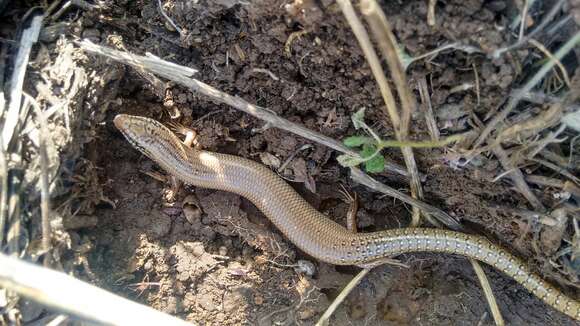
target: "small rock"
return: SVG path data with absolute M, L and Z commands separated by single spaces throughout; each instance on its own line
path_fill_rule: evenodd
M 280 159 L 270 153 L 266 152 L 263 152 L 259 154 L 261 162 L 264 164 L 275 169 L 277 169 L 280 167 L 281 163 Z
M 100 43 L 101 39 L 101 34 L 99 30 L 97 29 L 85 29 L 84 31 L 83 29 L 82 36 L 83 38 L 88 39 L 94 43 Z
M 254 303 L 257 305 L 262 305 L 264 302 L 264 298 L 261 294 L 257 293 L 254 297 Z
M 230 275 L 239 276 L 246 276 L 249 271 L 248 269 L 243 267 L 239 262 L 235 261 L 232 261 L 228 266 L 228 272 Z
M 148 260 L 144 265 L 144 267 L 143 265 L 144 270 L 149 271 L 153 268 L 153 264 L 152 260 Z
M 30 301 L 25 299 L 20 301 L 20 310 L 23 322 L 29 322 L 36 319 L 43 313 L 44 309 L 42 306 L 32 301 Z
M 152 210 L 151 214 L 149 222 L 150 222 L 149 228 L 154 238 L 160 238 L 168 234 L 171 228 L 171 220 L 164 214 L 158 210 Z
M 89 215 L 82 215 L 68 216 L 68 215 L 63 217 L 63 227 L 67 230 L 71 230 L 85 228 L 92 228 L 98 224 L 98 220 L 97 216 Z
M 205 310 L 209 311 L 213 311 L 216 309 L 216 305 L 211 294 L 207 293 L 203 293 L 205 294 L 200 294 L 197 299 L 197 303 Z M 225 305 L 225 300 L 224 303 Z
M 216 236 L 216 232 L 210 227 L 209 226 L 205 226 L 201 228 L 201 233 L 208 241 L 212 241 L 215 240 Z
M 223 256 L 227 256 L 228 251 L 227 247 L 223 246 L 220 246 L 219 251 L 219 255 Z
M 312 262 L 305 260 L 299 260 L 297 261 L 297 265 L 295 268 L 296 272 L 304 274 L 309 276 L 313 276 L 314 275 L 316 271 L 316 267 L 315 266 Z
M 306 307 L 299 311 L 298 312 L 298 319 L 303 320 L 309 319 L 313 317 L 316 313 L 316 311 L 310 308 Z
M 249 287 L 239 287 L 232 290 L 231 294 L 225 296 L 223 303 L 225 313 L 232 312 L 248 302 L 248 299 L 251 297 L 252 291 Z
M 185 197 L 182 203 L 182 207 L 186 220 L 191 224 L 193 224 L 200 220 L 202 214 L 202 210 L 200 206 L 197 198 L 193 195 L 189 195 Z
M 203 244 L 200 242 L 195 242 L 191 244 L 191 251 L 194 256 L 198 257 L 202 256 L 205 252 L 205 250 Z
M 496 12 L 500 12 L 506 9 L 507 7 L 505 1 L 499 0 L 495 1 L 492 1 L 487 4 L 487 8 L 492 11 Z
M 355 303 L 349 307 L 350 309 L 349 314 L 352 319 L 357 320 L 362 319 L 366 314 L 366 310 L 363 304 L 359 303 Z
M 176 98 L 176 102 L 180 104 L 185 104 L 187 101 L 187 94 L 183 93 L 179 93 L 181 94 L 178 94 Z
M 178 301 L 176 297 L 171 296 L 166 298 L 166 304 L 162 310 L 163 310 L 163 312 L 170 314 L 174 314 L 178 312 Z

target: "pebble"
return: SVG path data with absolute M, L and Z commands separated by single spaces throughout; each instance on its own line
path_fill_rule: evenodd
M 195 242 L 191 244 L 191 251 L 194 256 L 198 257 L 202 256 L 205 252 L 205 250 L 203 244 L 200 242 Z
M 303 320 L 309 319 L 313 317 L 316 313 L 316 311 L 310 308 L 306 307 L 299 311 L 298 312 L 298 319 Z
M 315 265 L 311 262 L 307 260 L 298 260 L 297 262 L 297 266 L 295 267 L 295 271 L 309 276 L 313 276 L 315 274 L 316 270 L 316 269 Z
M 254 303 L 257 305 L 262 305 L 264 302 L 264 298 L 261 294 L 257 293 L 256 295 L 255 293 L 254 299 Z
M 197 298 L 197 303 L 205 310 L 209 311 L 213 311 L 216 309 L 216 305 L 211 294 L 207 293 L 202 293 L 204 294 L 200 294 Z M 224 303 L 225 305 L 225 300 Z
M 248 287 L 241 286 L 241 287 L 234 288 L 230 294 L 226 294 L 223 302 L 224 312 L 228 313 L 233 311 L 237 309 L 248 300 L 251 296 L 252 290 Z
M 144 265 L 143 267 L 146 271 L 150 271 L 153 267 L 153 263 L 152 260 L 148 260 Z
M 90 28 L 88 29 L 83 30 L 82 35 L 83 38 L 88 39 L 94 43 L 99 43 L 101 40 L 101 34 L 99 30 L 97 29 Z

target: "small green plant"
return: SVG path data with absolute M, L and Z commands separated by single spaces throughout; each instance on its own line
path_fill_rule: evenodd
M 364 118 L 365 108 L 362 108 L 351 116 L 354 127 L 358 130 L 362 129 L 367 135 L 361 135 L 349 136 L 342 141 L 346 146 L 354 149 L 358 149 L 360 157 L 357 157 L 346 154 L 339 155 L 337 158 L 339 164 L 345 167 L 353 167 L 364 163 L 365 170 L 370 173 L 378 173 L 383 171 L 385 166 L 385 160 L 381 153 L 384 148 L 391 147 L 405 147 L 424 148 L 441 147 L 453 142 L 460 141 L 463 137 L 462 135 L 454 135 L 446 138 L 440 141 L 420 141 L 422 142 L 410 141 L 384 140 L 379 137 L 375 131 L 364 122 Z

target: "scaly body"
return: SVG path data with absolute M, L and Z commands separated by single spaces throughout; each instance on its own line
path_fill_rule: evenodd
M 438 229 L 420 228 L 407 228 L 368 233 L 353 233 L 316 210 L 301 197 L 285 182 L 269 169 L 259 163 L 235 156 L 192 149 L 186 146 L 168 129 L 156 121 L 142 117 L 123 115 L 117 115 L 114 122 L 117 127 L 134 146 L 168 172 L 184 182 L 191 185 L 236 193 L 248 199 L 259 208 L 287 238 L 299 248 L 316 259 L 338 265 L 358 265 L 371 263 L 385 257 L 414 252 L 434 252 L 456 254 L 472 258 L 487 263 L 511 277 L 544 302 L 561 312 L 580 321 L 580 302 L 568 297 L 530 271 L 523 262 L 504 249 L 493 244 L 483 237 Z

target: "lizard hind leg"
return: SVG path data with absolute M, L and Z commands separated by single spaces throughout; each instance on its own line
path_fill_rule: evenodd
M 356 215 L 358 211 L 358 195 L 354 192 L 349 192 L 344 185 L 340 184 L 342 189 L 339 189 L 339 193 L 344 197 L 343 199 L 345 203 L 349 204 L 349 209 L 347 213 L 346 220 L 346 225 L 347 229 L 353 233 L 357 233 Z
M 180 134 L 185 136 L 185 138 L 182 142 L 186 147 L 198 150 L 202 148 L 201 144 L 198 139 L 198 135 L 196 131 L 181 124 L 176 122 L 171 122 L 167 124 L 175 133 Z M 171 187 L 168 192 L 169 194 L 168 198 L 172 200 L 169 201 L 175 201 L 177 195 L 183 184 L 179 179 L 173 176 L 170 176 Z
M 196 131 L 183 125 L 179 123 L 172 122 L 168 124 L 175 133 L 180 134 L 186 136 L 182 143 L 187 147 L 195 149 L 202 149 L 202 146 L 198 139 L 198 135 Z
M 338 190 L 344 197 L 344 201 L 350 205 L 346 218 L 347 220 L 347 229 L 353 233 L 358 233 L 357 229 L 356 216 L 359 208 L 358 201 L 358 195 L 354 192 L 350 192 L 346 189 L 344 185 L 341 185 L 342 189 Z M 388 257 L 384 257 L 376 260 L 355 265 L 358 267 L 369 270 L 384 264 L 388 264 L 403 267 L 408 268 L 409 266 L 402 263 L 398 260 Z

